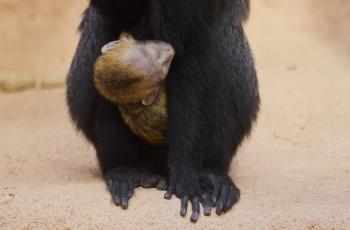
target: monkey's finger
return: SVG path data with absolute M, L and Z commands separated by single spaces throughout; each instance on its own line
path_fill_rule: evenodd
M 128 193 L 129 197 L 130 199 L 134 194 L 135 187 L 132 181 L 133 180 L 128 180 L 128 187 L 129 195 Z
M 172 197 L 174 193 L 173 191 L 167 191 L 164 195 L 164 199 L 170 200 Z
M 160 190 L 166 190 L 166 189 L 168 185 L 167 180 L 165 179 L 161 179 L 163 180 L 160 180 L 156 186 L 157 189 Z
M 240 196 L 240 194 L 239 189 L 234 186 L 231 186 L 230 188 L 230 192 L 226 207 L 224 211 L 226 212 L 231 209 L 232 209 L 233 205 L 239 200 Z
M 167 191 L 164 195 L 164 199 L 170 200 L 171 199 L 173 195 L 175 190 L 173 185 L 169 185 L 169 188 L 168 186 Z
M 156 187 L 161 180 L 165 180 L 164 179 L 162 176 L 154 174 L 155 175 L 150 175 L 149 179 L 149 183 L 151 187 Z
M 227 185 L 223 186 L 222 187 L 220 192 L 220 196 L 218 200 L 217 201 L 216 208 L 216 212 L 219 216 L 220 215 L 222 214 L 227 203 L 227 197 L 229 196 L 229 192 L 230 190 L 229 186 L 225 186 Z
M 149 176 L 144 176 L 146 177 L 141 178 L 140 184 L 142 188 L 150 188 L 151 186 L 151 180 Z
M 114 205 L 120 206 L 120 195 L 119 188 L 120 186 L 119 181 L 114 181 L 112 187 L 112 192 L 111 190 L 112 194 L 113 202 L 116 204 Z
M 198 219 L 200 214 L 200 205 L 199 198 L 197 197 L 191 200 L 192 206 L 192 212 L 191 219 L 190 217 L 191 222 L 197 222 Z
M 218 198 L 219 198 L 220 192 L 220 187 L 221 189 L 220 183 L 216 183 L 218 184 L 215 184 L 213 189 L 212 196 L 212 206 L 215 207 L 216 207 Z
M 129 191 L 127 182 L 122 182 L 120 185 L 119 190 L 120 188 L 120 204 L 122 208 L 123 209 L 127 209 L 128 207 L 129 195 Z
M 206 191 L 208 193 L 212 194 L 213 190 L 213 186 L 211 182 L 209 180 L 205 179 L 206 180 L 201 180 L 200 183 L 200 189 L 201 187 L 202 191 Z
M 201 202 L 204 210 L 203 212 L 205 216 L 210 216 L 211 214 L 211 202 L 209 194 L 204 194 L 202 197 Z
M 210 182 L 213 189 L 212 196 L 212 206 L 215 207 L 220 194 L 221 183 L 220 182 L 215 175 L 209 175 L 209 177 L 208 178 Z
M 146 174 L 144 174 L 141 178 L 140 183 L 141 181 L 141 187 L 145 188 L 149 188 L 154 187 L 156 186 L 161 177 L 162 176 L 155 175 L 157 174 L 148 173 Z
M 186 216 L 187 212 L 189 197 L 187 196 L 183 196 L 185 197 L 181 198 L 181 207 L 180 212 L 181 216 L 184 216 L 182 217 Z

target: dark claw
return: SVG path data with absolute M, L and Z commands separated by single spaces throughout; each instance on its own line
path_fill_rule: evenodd
M 112 194 L 114 195 L 113 200 L 115 204 L 115 205 L 119 206 L 120 204 L 120 198 L 119 181 L 115 181 L 113 184 L 112 189 L 113 187 L 113 190 Z
M 211 175 L 210 174 L 209 179 L 213 187 L 212 198 L 212 206 L 215 207 L 216 205 L 220 194 L 220 190 L 221 184 L 217 178 L 213 175 Z
M 163 187 L 166 183 L 165 178 L 159 175 L 149 172 L 145 170 L 137 169 L 126 167 L 116 168 L 111 170 L 104 175 L 105 177 L 106 183 L 110 192 L 112 196 L 112 199 L 116 206 L 120 206 L 124 209 L 127 209 L 129 204 L 129 200 L 134 194 L 134 189 L 140 186 L 142 182 L 144 187 L 156 187 L 157 184 L 161 184 Z
M 209 198 L 211 205 L 206 204 L 206 198 L 202 197 L 201 203 L 202 203 L 204 211 L 204 215 L 210 215 L 210 208 L 216 207 L 216 214 L 220 215 L 230 210 L 233 206 L 240 198 L 240 194 L 239 190 L 228 176 L 222 173 L 218 172 L 208 172 L 208 171 L 201 174 L 201 178 L 200 185 L 205 194 L 206 195 L 210 194 L 210 198 Z
M 224 210 L 224 212 L 226 212 L 232 208 L 235 202 L 236 194 L 233 187 L 231 185 L 230 190 L 227 202 L 226 207 Z
M 121 205 L 122 209 L 126 210 L 128 207 L 128 199 L 127 198 L 123 198 L 121 201 Z
M 223 211 L 223 202 L 222 204 L 221 202 L 217 204 L 216 209 L 216 213 L 219 215 L 221 215 Z
M 227 208 L 226 212 L 232 208 L 234 204 L 238 201 L 240 197 L 240 193 L 239 189 L 234 186 L 231 186 L 230 189 L 230 195 L 229 199 L 227 203 Z
M 210 216 L 211 214 L 211 206 L 207 206 L 205 207 L 204 208 L 204 215 L 206 216 Z
M 217 206 L 217 203 L 219 198 L 220 192 L 220 188 L 215 188 L 217 189 L 214 189 L 212 197 L 212 206 L 215 207 Z
M 189 198 L 190 197 L 186 196 L 182 198 L 181 201 L 181 208 L 180 212 L 181 216 L 184 216 L 182 217 L 186 216 L 187 212 L 187 210 Z
M 204 209 L 203 213 L 204 213 L 205 216 L 210 216 L 211 214 L 211 204 L 210 200 L 209 195 L 206 194 L 202 196 L 202 200 L 201 202 Z
M 123 209 L 127 209 L 128 207 L 129 193 L 128 184 L 125 182 L 124 182 L 120 184 L 120 204 Z
M 226 211 L 226 207 L 227 201 L 230 194 L 230 187 L 226 186 L 223 186 L 220 193 L 220 197 L 218 201 L 217 202 L 216 213 L 219 215 Z
M 130 179 L 128 182 L 129 195 L 128 193 L 129 197 L 128 195 L 129 200 L 134 194 L 134 186 L 132 182 L 131 181 Z
M 199 217 L 199 213 L 197 212 L 193 212 L 191 216 L 191 220 L 190 218 L 191 222 L 197 222 Z
M 174 193 L 174 191 L 168 190 L 164 195 L 164 199 L 170 200 L 172 197 Z
M 199 198 L 197 197 L 195 198 L 191 201 L 192 205 L 192 214 L 190 220 L 191 218 L 191 222 L 197 222 L 198 218 L 199 218 L 200 210 L 200 205 Z

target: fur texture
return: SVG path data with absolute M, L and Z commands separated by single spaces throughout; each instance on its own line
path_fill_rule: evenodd
M 205 215 L 209 214 L 212 207 L 216 206 L 216 212 L 220 214 L 230 209 L 239 198 L 239 190 L 227 175 L 231 160 L 241 142 L 250 132 L 258 111 L 259 103 L 258 86 L 254 64 L 241 23 L 247 18 L 249 11 L 249 0 L 117 0 L 92 0 L 91 6 L 87 9 L 80 27 L 81 37 L 68 77 L 67 98 L 71 116 L 76 125 L 95 146 L 100 166 L 116 204 L 126 208 L 134 187 L 142 184 L 161 187 L 163 180 L 161 176 L 153 174 L 165 170 L 169 175 L 166 198 L 174 194 L 181 199 L 181 214 L 185 215 L 187 211 L 187 202 L 191 200 L 193 209 L 191 220 L 197 221 L 199 213 L 199 200 L 203 205 Z M 132 134 L 122 121 L 120 113 L 116 106 L 102 98 L 93 86 L 93 65 L 100 54 L 100 50 L 103 45 L 115 39 L 121 31 L 128 31 L 138 40 L 162 40 L 173 45 L 176 55 L 166 81 L 166 88 L 168 95 L 168 151 L 163 153 L 168 160 L 162 163 L 163 170 L 159 169 L 157 161 L 159 155 L 153 146 L 147 144 Z

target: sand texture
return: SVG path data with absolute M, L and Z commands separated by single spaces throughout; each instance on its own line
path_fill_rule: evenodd
M 320 230 L 333 229 L 350 229 L 350 22 L 350 2 L 346 0 L 254 0 L 252 4 L 251 18 L 246 28 L 256 59 L 262 99 L 262 107 L 258 122 L 251 137 L 242 145 L 232 165 L 231 175 L 242 191 L 241 201 L 227 215 L 206 217 L 201 216 L 197 224 L 190 224 L 189 217 L 181 218 L 179 214 L 180 202 L 176 199 L 169 201 L 163 199 L 163 191 L 137 189 L 135 197 L 131 200 L 129 209 L 124 211 L 111 204 L 110 197 L 102 180 L 96 162 L 94 150 L 74 129 L 68 116 L 65 101 L 64 89 L 44 90 L 35 90 L 14 94 L 0 94 L 0 229 L 185 229 L 265 229 L 269 230 L 292 229 Z

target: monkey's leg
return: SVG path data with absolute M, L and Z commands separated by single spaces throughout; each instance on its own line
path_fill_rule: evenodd
M 105 101 L 102 97 L 98 97 L 97 104 L 95 122 L 96 139 L 95 144 L 100 165 L 102 171 L 113 200 L 116 205 L 126 209 L 128 206 L 129 199 L 133 196 L 135 188 L 140 186 L 146 188 L 156 187 L 159 189 L 165 189 L 167 184 L 165 178 L 146 170 L 147 166 L 145 157 L 149 148 L 146 144 L 136 137 L 131 132 L 123 122 L 117 108 L 109 102 Z
M 164 185 L 164 178 L 141 169 L 145 164 L 143 152 L 149 148 L 142 143 L 128 130 L 124 124 L 116 107 L 102 99 L 95 89 L 92 78 L 93 72 L 93 67 L 96 60 L 101 54 L 100 50 L 103 45 L 115 39 L 118 33 L 123 30 L 125 26 L 130 24 L 135 19 L 115 20 L 121 23 L 118 28 L 108 22 L 108 17 L 104 17 L 97 13 L 95 9 L 91 7 L 85 11 L 83 20 L 80 26 L 81 36 L 77 50 L 70 69 L 67 81 L 67 100 L 71 116 L 78 129 L 82 131 L 90 142 L 94 144 L 97 154 L 103 175 L 112 194 L 113 199 L 118 204 L 122 204 L 122 207 L 126 208 L 131 194 L 136 186 L 152 187 L 160 183 Z M 100 1 L 96 0 L 95 3 L 100 3 L 105 7 L 110 9 L 107 3 L 115 4 L 116 8 L 121 1 Z M 131 5 L 122 5 L 134 12 L 132 3 L 135 1 L 129 1 Z
M 210 191 L 201 189 L 200 182 L 201 162 L 202 154 L 197 147 L 197 140 L 208 131 L 203 132 L 201 118 L 206 116 L 202 113 L 201 106 L 201 101 L 203 97 L 200 86 L 197 88 L 197 82 L 201 82 L 200 77 L 192 66 L 193 60 L 189 59 L 185 62 L 181 62 L 181 68 L 177 67 L 175 62 L 174 70 L 178 70 L 170 74 L 167 80 L 167 88 L 169 96 L 169 126 L 168 133 L 169 151 L 168 155 L 169 173 L 169 185 L 164 196 L 165 199 L 171 199 L 173 194 L 180 199 L 181 203 L 180 214 L 184 217 L 187 213 L 188 204 L 190 201 L 192 208 L 191 221 L 196 223 L 200 214 L 200 202 L 204 207 L 204 214 L 209 215 L 211 209 L 210 200 Z
M 206 65 L 204 69 L 199 65 L 201 56 L 197 53 L 192 59 L 189 52 L 182 61 L 174 62 L 173 71 L 169 75 L 167 81 L 167 87 L 169 98 L 169 128 L 168 132 L 169 150 L 169 169 L 170 176 L 169 185 L 165 197 L 170 198 L 172 193 L 181 199 L 181 214 L 185 214 L 187 210 L 187 203 L 191 200 L 193 212 L 190 220 L 197 221 L 200 211 L 199 202 L 203 203 L 205 216 L 210 214 L 210 206 L 208 202 L 208 194 L 212 197 L 211 201 L 216 208 L 216 212 L 220 214 L 229 210 L 239 200 L 240 194 L 239 190 L 228 175 L 228 171 L 233 155 L 244 138 L 250 131 L 258 109 L 259 100 L 257 91 L 255 71 L 246 45 L 241 34 L 235 42 L 239 41 L 243 44 L 222 44 L 221 52 L 213 52 L 215 62 L 222 65 Z M 227 47 L 235 47 L 238 49 L 227 52 Z M 192 68 L 189 63 L 196 63 L 196 68 Z M 237 33 L 244 33 L 241 29 L 237 27 Z M 210 57 L 203 56 L 203 60 L 210 60 Z M 213 44 L 217 49 L 219 45 Z M 181 67 L 176 65 L 181 62 Z
M 210 125 L 210 131 L 198 141 L 197 145 L 201 154 L 202 160 L 200 176 L 200 185 L 202 189 L 211 195 L 211 202 L 213 207 L 216 207 L 216 213 L 219 214 L 225 213 L 231 209 L 235 203 L 237 203 L 240 197 L 240 191 L 228 175 L 231 161 L 238 147 L 251 128 L 252 122 L 255 116 L 256 108 L 250 108 L 256 105 L 255 99 L 251 99 L 243 93 L 236 90 L 232 90 L 233 87 L 226 86 L 228 83 L 216 82 L 219 90 L 212 90 L 210 100 L 211 109 L 207 111 L 206 123 Z M 237 100 L 247 101 L 247 103 L 240 102 Z
M 230 210 L 240 197 L 240 192 L 228 174 L 230 163 L 238 147 L 251 130 L 253 122 L 256 118 L 259 105 L 259 96 L 257 90 L 257 84 L 254 66 L 251 66 L 251 61 L 246 61 L 238 65 L 242 68 L 236 69 L 236 74 L 226 78 L 231 80 L 225 82 L 219 81 L 216 82 L 217 89 L 212 89 L 210 99 L 207 103 L 212 106 L 207 112 L 207 121 L 203 123 L 209 124 L 210 130 L 198 143 L 199 150 L 202 154 L 201 176 L 201 188 L 210 193 L 213 207 L 216 207 L 216 213 L 221 214 Z M 240 56 L 249 55 L 246 51 L 242 50 Z M 244 78 L 244 81 L 234 82 Z M 234 87 L 239 84 L 241 87 Z M 225 72 L 230 73 L 227 69 Z M 250 60 L 249 56 L 246 60 Z

